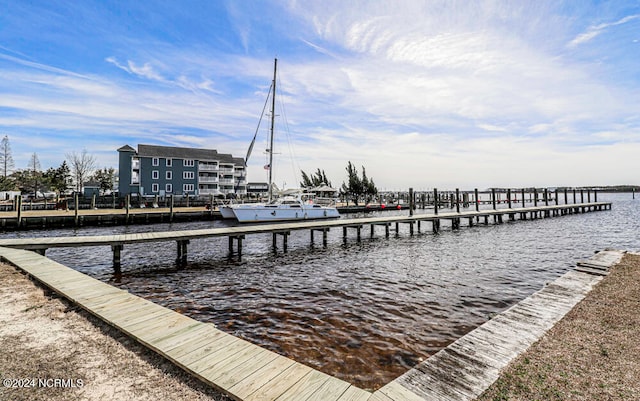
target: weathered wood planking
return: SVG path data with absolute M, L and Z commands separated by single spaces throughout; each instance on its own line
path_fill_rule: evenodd
M 520 354 L 525 351 L 579 302 L 584 298 L 593 287 L 602 277 L 575 271 L 568 272 L 553 282 L 461 338 L 374 393 L 368 401 L 469 401 L 475 399 L 498 378 L 501 370 Z M 624 252 L 607 250 L 597 254 L 588 262 L 599 264 L 608 268 L 619 262 Z
M 16 266 L 44 285 L 64 296 L 99 318 L 122 331 L 187 371 L 237 400 L 265 401 L 270 400 L 367 401 L 372 394 L 352 385 L 226 333 L 219 330 L 212 324 L 202 323 L 80 273 L 38 254 L 28 251 L 0 247 L 0 257 Z

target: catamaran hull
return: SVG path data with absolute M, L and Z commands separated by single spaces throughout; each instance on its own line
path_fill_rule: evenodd
M 293 221 L 317 219 L 326 219 L 339 218 L 341 214 L 334 208 L 315 207 L 305 208 L 283 208 L 265 207 L 263 208 L 232 208 L 236 218 L 239 222 L 256 222 L 279 221 Z
M 235 219 L 236 217 L 234 213 L 232 208 L 229 206 L 221 206 L 218 208 L 222 218 L 225 219 Z

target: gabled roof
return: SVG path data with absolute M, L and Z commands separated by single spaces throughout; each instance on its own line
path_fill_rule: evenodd
M 135 149 L 128 145 L 125 145 L 118 149 L 116 150 L 119 152 L 135 152 Z

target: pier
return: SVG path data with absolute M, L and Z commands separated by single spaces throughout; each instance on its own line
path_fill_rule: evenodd
M 121 268 L 121 254 L 125 245 L 142 243 L 174 241 L 177 249 L 176 263 L 180 265 L 187 262 L 189 242 L 193 240 L 216 237 L 228 237 L 229 253 L 242 257 L 243 241 L 247 235 L 264 234 L 271 234 L 273 250 L 278 250 L 278 237 L 282 238 L 282 250 L 287 252 L 288 237 L 292 231 L 309 230 L 311 243 L 316 239 L 314 233 L 321 232 L 323 246 L 327 246 L 327 232 L 333 228 L 343 228 L 343 241 L 347 242 L 350 232 L 356 231 L 356 241 L 361 241 L 363 228 L 370 225 L 369 233 L 372 238 L 375 234 L 375 226 L 385 227 L 385 237 L 389 238 L 392 225 L 395 229 L 395 235 L 399 235 L 401 224 L 409 227 L 409 236 L 421 231 L 425 223 L 430 224 L 432 233 L 439 233 L 441 229 L 441 220 L 450 221 L 451 229 L 456 230 L 460 229 L 463 221 L 468 221 L 469 226 L 476 224 L 502 224 L 506 220 L 510 221 L 545 218 L 597 211 L 610 210 L 611 202 L 591 202 L 583 203 L 513 208 L 497 208 L 482 210 L 477 206 L 475 210 L 461 212 L 459 203 L 455 212 L 440 213 L 437 206 L 431 214 L 415 214 L 411 208 L 408 215 L 355 218 L 351 219 L 345 218 L 333 220 L 312 220 L 284 223 L 244 225 L 206 229 L 95 236 L 77 236 L 11 239 L 0 239 L 0 247 L 16 248 L 34 251 L 42 255 L 50 248 L 100 246 L 110 246 L 113 252 L 113 268 L 118 273 Z
M 570 271 L 527 298 L 490 320 L 373 393 L 219 330 L 212 324 L 202 323 L 80 273 L 34 252 L 0 247 L 0 259 L 13 265 L 56 293 L 139 342 L 201 380 L 237 400 L 322 401 L 472 401 L 499 377 L 500 371 L 536 341 L 589 293 L 592 288 L 607 274 L 609 268 L 621 259 L 623 251 L 601 251 L 588 261 L 578 262 L 578 269 Z

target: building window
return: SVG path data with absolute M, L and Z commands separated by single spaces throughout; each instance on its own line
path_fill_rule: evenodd
M 165 187 L 165 192 L 168 193 L 172 193 L 172 184 L 166 184 Z
M 183 161 L 183 166 L 186 167 L 194 167 L 195 165 L 195 161 L 192 159 L 187 159 Z
M 153 158 L 152 159 L 152 166 L 159 166 L 159 158 L 155 157 Z
M 152 173 L 152 179 L 159 179 L 159 171 L 157 170 L 153 170 Z
M 172 178 L 172 171 L 166 171 L 166 178 L 167 180 L 171 180 Z
M 193 192 L 195 188 L 194 184 L 184 184 L 183 187 L 183 192 Z
M 159 184 L 155 183 L 153 184 L 152 185 L 152 192 L 154 193 L 158 193 L 159 191 Z
M 172 159 L 168 158 L 166 160 L 166 165 L 167 167 L 171 167 L 172 165 Z
M 183 179 L 187 180 L 188 179 L 194 179 L 195 177 L 195 173 L 192 171 L 184 171 L 183 174 Z

